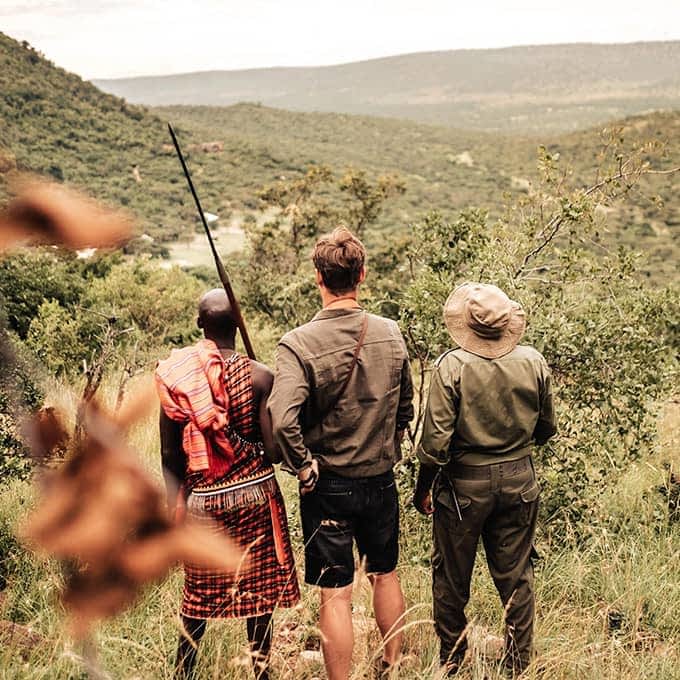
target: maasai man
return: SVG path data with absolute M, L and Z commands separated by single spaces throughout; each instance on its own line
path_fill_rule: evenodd
M 192 677 L 198 643 L 205 631 L 207 618 L 245 618 L 256 678 L 267 680 L 272 632 L 272 613 L 276 607 L 291 607 L 299 601 L 299 590 L 289 538 L 284 502 L 271 463 L 276 460 L 270 419 L 266 406 L 274 376 L 267 367 L 235 352 L 236 326 L 225 291 L 215 288 L 200 299 L 197 324 L 206 337 L 193 346 L 172 352 L 168 359 L 158 362 L 156 381 L 162 407 L 160 417 L 161 449 L 169 508 L 174 514 L 178 497 L 185 497 L 188 516 L 196 521 L 213 522 L 247 551 L 247 566 L 235 574 L 217 573 L 186 564 L 181 616 L 185 631 L 180 637 L 177 655 L 176 678 Z

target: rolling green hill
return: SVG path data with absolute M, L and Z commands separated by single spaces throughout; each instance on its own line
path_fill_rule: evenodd
M 29 47 L 0 34 L 0 201 L 6 196 L 6 179 L 15 168 L 39 172 L 82 187 L 98 197 L 129 208 L 138 218 L 139 228 L 161 242 L 191 237 L 197 224 L 194 207 L 169 142 L 164 120 L 172 120 L 178 132 L 205 209 L 224 218 L 258 211 L 257 190 L 265 184 L 301 176 L 310 165 L 326 163 L 339 174 L 350 166 L 366 170 L 371 178 L 392 171 L 404 179 L 407 193 L 390 201 L 375 228 L 379 233 L 404 233 L 409 224 L 433 208 L 450 215 L 469 205 L 484 207 L 497 216 L 511 198 L 529 190 L 536 177 L 536 150 L 541 141 L 576 169 L 569 181 L 587 186 L 596 175 L 599 128 L 559 136 L 545 135 L 540 139 L 459 130 L 399 120 L 343 114 L 290 112 L 246 103 L 227 107 L 165 107 L 149 111 L 99 91 L 91 84 L 54 66 Z M 680 221 L 679 178 L 657 177 L 645 187 L 664 199 L 662 208 L 636 194 L 608 219 L 615 240 L 645 246 L 654 256 L 652 271 L 674 272 Z M 628 137 L 668 140 L 667 166 L 680 158 L 680 112 L 646 114 L 625 121 Z M 204 152 L 200 144 L 219 142 L 213 151 Z
M 213 109 L 168 109 L 151 112 L 100 92 L 92 85 L 50 63 L 31 48 L 0 34 L 0 121 L 4 163 L 0 167 L 0 199 L 5 191 L 3 177 L 15 167 L 48 175 L 84 187 L 98 197 L 129 207 L 139 217 L 140 229 L 161 240 L 172 241 L 179 235 L 190 235 L 197 220 L 168 137 L 163 121 L 169 119 L 175 123 L 206 210 L 223 214 L 257 209 L 256 189 L 280 178 L 300 175 L 310 164 L 327 163 L 340 172 L 350 166 L 364 168 L 375 175 L 391 171 L 406 177 L 408 193 L 393 204 L 381 222 L 381 227 L 398 230 L 431 207 L 452 211 L 470 203 L 494 204 L 494 197 L 510 187 L 510 179 L 493 165 L 459 163 L 456 157 L 472 148 L 496 149 L 500 145 L 516 147 L 516 140 L 506 142 L 495 136 L 419 125 L 415 123 L 338 114 L 301 114 L 250 105 Z M 222 150 L 216 153 L 189 150 L 191 145 L 219 140 Z M 135 166 L 141 181 L 135 180 Z
M 177 237 L 191 235 L 197 223 L 195 209 L 174 153 L 165 147 L 170 141 L 165 120 L 141 107 L 130 105 L 120 98 L 105 94 L 78 76 L 57 67 L 26 43 L 20 43 L 0 32 L 0 204 L 8 197 L 8 180 L 14 171 L 30 171 L 84 188 L 95 197 L 129 209 L 137 218 L 140 232 L 146 232 L 159 241 L 174 241 Z M 180 125 L 175 128 L 195 173 L 206 210 L 222 210 L 233 201 L 237 207 L 248 201 L 252 204 L 256 187 L 273 180 L 290 163 L 276 156 L 263 144 L 254 146 L 237 135 L 227 139 L 221 154 L 206 154 L 189 148 L 211 140 Z
M 374 173 L 395 172 L 405 179 L 407 190 L 405 195 L 393 200 L 377 224 L 378 229 L 390 232 L 405 230 L 409 223 L 432 208 L 450 215 L 469 205 L 486 207 L 494 219 L 515 196 L 531 190 L 537 179 L 537 152 L 540 140 L 551 153 L 559 153 L 564 164 L 572 168 L 568 181 L 576 186 L 591 186 L 596 180 L 603 140 L 601 127 L 559 136 L 545 136 L 542 140 L 464 131 L 388 119 L 337 114 L 315 114 L 284 111 L 248 104 L 227 107 L 163 107 L 154 110 L 159 115 L 174 120 L 203 137 L 228 140 L 237 138 L 264 157 L 278 161 L 279 178 L 290 178 L 298 175 L 301 168 L 313 163 L 324 163 L 339 169 L 349 166 L 365 168 Z M 663 276 L 676 274 L 680 233 L 680 177 L 676 175 L 642 178 L 639 191 L 633 193 L 608 215 L 608 241 L 641 247 L 651 253 L 650 273 Z M 680 165 L 680 111 L 652 113 L 609 124 L 608 128 L 620 128 L 630 146 L 655 140 L 666 145 L 665 158 L 655 161 L 660 169 Z M 200 159 L 206 175 L 214 158 Z
M 336 112 L 404 118 L 458 128 L 505 132 L 538 133 L 570 131 L 650 110 L 680 108 L 680 41 L 621 44 L 577 44 L 465 50 L 411 54 L 333 66 L 306 68 L 277 68 L 234 71 L 217 71 L 94 81 L 104 90 L 146 105 L 203 105 L 224 106 L 246 101 L 292 110 Z

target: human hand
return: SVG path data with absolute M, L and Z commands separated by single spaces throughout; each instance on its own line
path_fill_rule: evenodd
M 307 466 L 298 472 L 299 487 L 301 495 L 305 495 L 314 490 L 319 477 L 319 467 L 318 462 L 315 458 L 308 467 Z
M 439 471 L 437 467 L 421 464 L 419 469 L 414 493 L 413 502 L 416 509 L 423 515 L 428 516 L 432 514 L 434 510 L 432 502 L 432 495 L 431 491 L 433 483 Z
M 432 515 L 434 511 L 432 503 L 432 496 L 430 490 L 425 494 L 415 494 L 413 498 L 413 503 L 418 512 L 426 516 Z

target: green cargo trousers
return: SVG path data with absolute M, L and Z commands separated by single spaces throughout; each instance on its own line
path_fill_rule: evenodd
M 489 569 L 505 610 L 505 664 L 517 673 L 529 664 L 533 637 L 534 603 L 532 554 L 539 492 L 531 459 L 528 455 L 520 460 L 482 466 L 449 465 L 439 473 L 434 489 L 433 544 L 433 611 L 436 631 L 440 639 L 440 659 L 453 670 L 460 664 L 467 648 L 466 633 L 467 620 L 464 611 L 470 597 L 470 583 L 480 535 L 483 541 Z

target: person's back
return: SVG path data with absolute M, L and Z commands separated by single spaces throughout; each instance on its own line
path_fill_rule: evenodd
M 324 659 L 329 680 L 349 678 L 353 643 L 351 599 L 355 568 L 353 548 L 355 541 L 374 589 L 374 605 L 377 623 L 384 639 L 383 664 L 389 668 L 397 662 L 401 650 L 404 602 L 396 571 L 398 556 L 399 505 L 392 467 L 398 458 L 401 439 L 413 414 L 410 370 L 405 343 L 395 323 L 364 311 L 357 302 L 358 287 L 365 277 L 363 244 L 345 229 L 339 229 L 317 242 L 313 257 L 323 308 L 312 321 L 284 335 L 277 349 L 275 380 L 269 404 L 275 438 L 289 467 L 299 476 L 301 497 L 300 505 L 305 546 L 305 579 L 308 584 L 321 586 L 320 624 Z
M 525 329 L 524 310 L 494 285 L 463 284 L 448 297 L 444 312 L 447 329 L 460 348 L 444 353 L 434 366 L 418 456 L 421 462 L 414 498 L 415 507 L 424 514 L 433 514 L 433 611 L 436 631 L 440 640 L 440 660 L 449 676 L 457 673 L 464 661 L 468 625 L 464 610 L 469 598 L 470 583 L 479 539 L 483 540 L 488 565 L 506 613 L 505 665 L 515 673 L 521 673 L 530 662 L 533 634 L 534 605 L 532 556 L 539 492 L 531 456 L 531 443 L 544 444 L 555 432 L 550 373 L 544 357 L 535 349 L 517 344 Z
M 517 459 L 529 454 L 532 441 L 544 442 L 552 433 L 551 425 L 553 418 L 552 407 L 544 402 L 550 391 L 550 374 L 545 360 L 539 352 L 530 346 L 518 345 L 508 353 L 498 358 L 488 359 L 459 348 L 445 353 L 437 362 L 437 369 L 433 377 L 435 384 L 439 383 L 450 391 L 456 416 L 453 434 L 448 442 L 433 429 L 429 446 L 442 449 L 448 443 L 447 453 L 451 462 L 472 465 Z M 435 390 L 432 398 L 436 400 L 439 393 Z
M 323 309 L 308 323 L 286 334 L 279 344 L 279 373 L 284 373 L 288 361 L 298 362 L 304 367 L 309 393 L 302 410 L 304 444 L 315 456 L 321 469 L 332 471 L 347 477 L 364 477 L 383 473 L 392 467 L 400 448 L 395 446 L 395 433 L 410 421 L 411 411 L 408 387 L 401 382 L 408 379 L 408 357 L 402 336 L 395 322 L 357 309 Z M 353 367 L 354 352 L 365 322 L 366 328 L 359 354 Z M 278 422 L 279 432 L 298 425 L 291 419 Z

